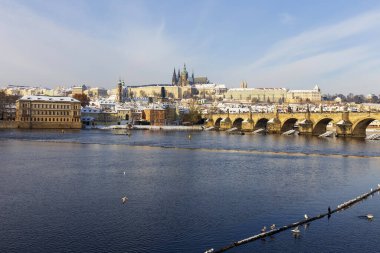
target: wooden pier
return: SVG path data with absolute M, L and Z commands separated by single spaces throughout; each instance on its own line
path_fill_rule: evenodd
M 232 243 L 226 246 L 216 250 L 212 249 L 206 250 L 205 253 L 215 253 L 224 252 L 235 247 L 241 246 L 241 245 L 261 239 L 284 231 L 301 225 L 310 223 L 317 220 L 324 218 L 326 216 L 330 217 L 333 214 L 348 208 L 357 203 L 380 191 L 380 184 L 378 184 L 377 188 L 373 189 L 369 192 L 361 195 L 355 198 L 338 205 L 336 209 L 332 210 L 328 209 L 328 212 L 320 214 L 316 216 L 305 219 L 294 223 L 265 232 L 243 239 Z

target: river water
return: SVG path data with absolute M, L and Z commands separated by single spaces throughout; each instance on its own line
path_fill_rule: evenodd
M 311 216 L 326 212 L 329 205 L 333 209 L 339 204 L 368 191 L 380 182 L 380 142 L 349 139 L 323 139 L 315 137 L 268 135 L 231 135 L 215 132 L 192 132 L 190 140 L 187 132 L 134 131 L 131 136 L 116 135 L 109 131 L 92 130 L 88 131 L 31 131 L 0 131 L 0 252 L 203 252 L 210 248 L 219 248 L 241 239 L 257 234 L 264 225 L 268 227 L 274 223 L 279 227 L 303 219 L 304 214 Z M 301 236 L 295 239 L 289 231 L 233 249 L 228 252 L 380 252 L 380 196 L 376 195 L 371 198 L 331 217 L 314 222 L 306 229 L 301 227 Z M 372 222 L 358 216 L 373 213 L 375 217 Z M 125 195 L 130 200 L 123 205 L 120 199 Z

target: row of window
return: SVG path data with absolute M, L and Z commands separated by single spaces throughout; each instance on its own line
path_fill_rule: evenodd
M 32 115 L 70 115 L 70 111 L 32 111 Z M 23 115 L 29 115 L 29 114 L 28 110 L 24 110 L 22 111 Z M 76 116 L 78 115 L 78 112 L 76 111 L 75 110 L 73 115 Z
M 70 109 L 71 107 L 71 105 L 52 104 L 51 104 L 32 104 L 32 108 L 39 109 Z M 23 103 L 22 107 L 24 108 L 28 107 L 28 103 Z M 73 109 L 80 109 L 79 105 L 75 105 L 74 104 Z
M 31 121 L 36 122 L 78 122 L 81 120 L 78 118 L 72 118 L 74 119 L 68 118 L 32 118 Z M 27 117 L 23 117 L 22 116 L 21 121 L 29 121 L 29 118 Z
M 69 111 L 32 111 L 32 115 L 70 115 Z

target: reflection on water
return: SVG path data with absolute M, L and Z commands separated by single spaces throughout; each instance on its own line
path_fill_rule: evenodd
M 351 139 L 322 139 L 313 137 L 268 135 L 264 136 L 242 136 L 211 132 L 192 132 L 190 140 L 187 132 L 162 132 L 134 131 L 130 137 L 113 134 L 107 131 L 67 131 L 63 134 L 56 131 L 34 131 L 0 131 L 0 239 L 0 252 L 202 252 L 209 248 L 217 248 L 257 233 L 264 227 L 275 223 L 278 227 L 302 219 L 305 212 L 310 216 L 326 211 L 328 206 L 335 207 L 342 202 L 369 190 L 380 182 L 380 171 L 378 159 L 380 155 L 380 143 Z M 305 230 L 301 229 L 301 237 L 294 240 L 291 233 L 284 232 L 262 243 L 257 242 L 240 247 L 230 252 L 359 252 L 375 252 L 380 250 L 376 236 L 380 231 L 376 218 L 371 222 L 356 217 L 370 213 L 380 218 L 379 195 L 374 197 L 328 219 L 317 221 Z M 123 205 L 120 200 L 124 196 L 128 196 L 128 202 Z M 364 235 L 366 243 L 362 241 Z

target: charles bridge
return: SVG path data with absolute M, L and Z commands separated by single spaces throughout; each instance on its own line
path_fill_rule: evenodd
M 280 113 L 276 112 L 268 113 L 238 113 L 234 114 L 227 112 L 228 113 L 211 114 L 207 115 L 206 126 L 214 128 L 221 131 L 236 128 L 237 130 L 249 132 L 259 129 L 264 129 L 269 133 L 282 133 L 294 129 L 295 125 L 298 125 L 299 134 L 308 135 L 320 135 L 326 132 L 327 125 L 332 122 L 336 128 L 336 136 L 356 137 L 365 138 L 366 136 L 366 128 L 373 120 L 380 120 L 380 112 L 350 112 L 346 110 L 342 112 L 310 112 Z

